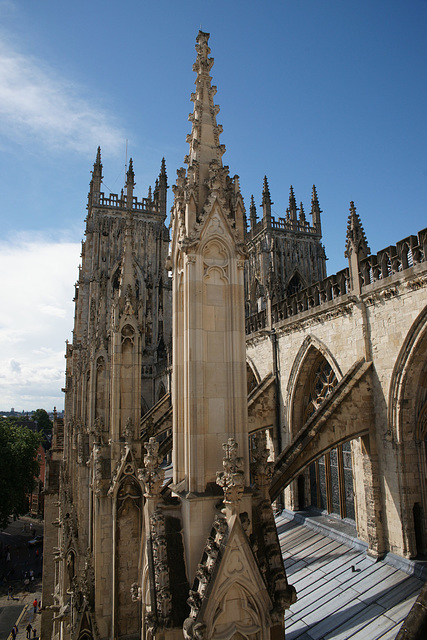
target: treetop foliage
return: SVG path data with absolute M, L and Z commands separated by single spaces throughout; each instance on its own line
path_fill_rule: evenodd
M 39 465 L 36 459 L 36 453 L 41 441 L 41 434 L 33 432 L 26 427 L 17 425 L 16 421 L 5 418 L 0 418 L 0 450 L 2 454 L 2 460 L 0 466 L 0 529 L 7 527 L 10 516 L 25 514 L 28 510 L 27 495 L 32 492 L 39 472 Z
M 43 430 L 51 433 L 52 427 L 52 422 L 50 419 L 48 414 L 45 409 L 38 409 L 32 413 L 32 419 L 37 422 L 39 430 Z

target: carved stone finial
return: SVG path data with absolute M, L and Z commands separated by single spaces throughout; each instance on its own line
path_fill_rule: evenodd
M 145 484 L 145 497 L 158 497 L 160 493 L 164 478 L 165 472 L 159 466 L 163 459 L 162 457 L 158 455 L 159 443 L 154 437 L 150 437 L 149 441 L 145 445 L 147 453 L 144 457 L 144 463 L 145 467 L 142 469 L 138 469 L 138 478 Z
M 270 484 L 273 473 L 273 462 L 267 462 L 270 452 L 266 443 L 266 432 L 263 430 L 256 433 L 254 440 L 255 445 L 252 454 L 254 462 L 251 465 L 251 472 L 255 483 L 259 490 L 264 492 L 267 491 Z
M 347 228 L 345 257 L 348 258 L 353 250 L 359 257 L 361 259 L 370 254 L 370 250 L 367 241 L 363 226 L 359 216 L 356 211 L 356 208 L 352 200 L 350 203 L 349 215 Z
M 136 602 L 141 600 L 141 587 L 139 587 L 137 583 L 133 582 L 130 589 L 132 601 Z
M 217 472 L 217 478 L 216 483 L 223 488 L 225 499 L 225 503 L 237 506 L 241 499 L 244 489 L 244 481 L 243 458 L 237 456 L 237 450 L 238 444 L 233 438 L 229 438 L 227 443 L 222 444 L 226 455 L 223 459 L 224 472 Z
M 129 416 L 126 421 L 125 426 L 123 432 L 124 438 L 125 436 L 125 441 L 127 444 L 133 440 L 134 431 L 133 422 L 132 418 Z

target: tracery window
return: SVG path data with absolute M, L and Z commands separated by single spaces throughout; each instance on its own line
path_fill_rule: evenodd
M 337 379 L 336 375 L 328 361 L 322 357 L 313 368 L 310 374 L 306 387 L 305 401 L 304 424 L 311 415 L 315 412 L 326 397 L 333 389 L 337 383 Z

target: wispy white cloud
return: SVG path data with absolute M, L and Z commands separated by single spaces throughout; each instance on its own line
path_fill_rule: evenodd
M 0 409 L 7 410 L 13 407 L 17 410 L 26 410 L 43 407 L 50 411 L 54 405 L 62 408 L 64 399 L 60 389 L 64 384 L 64 362 L 65 340 L 71 337 L 73 318 L 73 287 L 78 271 L 80 243 L 53 243 L 40 236 L 32 240 L 18 235 L 13 243 L 0 243 L 0 289 L 2 293 L 2 303 L 0 310 Z
M 83 97 L 84 89 L 67 81 L 61 76 L 59 71 L 33 56 L 17 51 L 4 34 L 0 32 L 0 135 L 28 145 L 29 138 L 47 148 L 62 150 L 67 149 L 91 155 L 101 140 L 104 152 L 115 153 L 122 149 L 126 136 L 117 124 L 113 115 L 90 99 Z

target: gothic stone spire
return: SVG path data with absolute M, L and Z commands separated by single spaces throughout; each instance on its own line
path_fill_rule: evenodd
M 262 197 L 263 219 L 270 223 L 271 221 L 271 207 L 272 203 L 270 193 L 268 182 L 266 176 L 264 176 L 263 188 Z
M 356 211 L 356 208 L 353 201 L 350 201 L 350 212 L 348 220 L 346 239 L 346 244 L 345 257 L 349 257 L 350 253 L 353 251 L 357 254 L 360 260 L 370 254 L 370 250 L 368 245 L 367 240 L 360 218 Z
M 219 106 L 214 104 L 213 99 L 216 93 L 216 87 L 211 85 L 210 71 L 213 65 L 214 59 L 209 57 L 210 49 L 208 45 L 209 34 L 199 30 L 196 42 L 197 57 L 192 69 L 198 74 L 195 81 L 196 91 L 190 96 L 194 106 L 193 113 L 189 114 L 189 119 L 192 123 L 192 132 L 187 137 L 190 148 L 185 160 L 188 166 L 188 174 L 190 181 L 194 183 L 200 205 L 203 206 L 206 189 L 205 184 L 209 177 L 209 168 L 212 162 L 215 162 L 218 168 L 222 168 L 222 156 L 225 151 L 225 146 L 219 144 L 219 136 L 222 131 L 222 125 L 217 125 L 216 116 L 219 111 Z
M 291 221 L 296 223 L 297 217 L 297 207 L 292 184 L 290 188 L 289 203 L 289 209 L 290 219 Z
M 317 193 L 315 185 L 313 185 L 312 196 L 311 205 L 312 203 L 311 211 L 313 226 L 316 231 L 321 235 L 321 210 L 319 204 Z
M 349 260 L 350 287 L 355 294 L 360 294 L 361 286 L 359 273 L 360 269 L 359 264 L 362 259 L 369 255 L 370 251 L 360 218 L 356 212 L 356 208 L 353 201 L 350 204 L 350 212 L 347 230 L 345 256 Z
M 254 228 L 256 224 L 257 220 L 256 207 L 253 194 L 252 196 L 251 194 L 250 214 L 250 224 L 251 228 Z
M 92 179 L 90 185 L 90 195 L 93 195 L 95 193 L 99 193 L 101 189 L 101 185 L 103 177 L 102 173 L 101 152 L 101 148 L 98 146 L 96 158 L 94 165 L 93 164 Z
M 132 210 L 133 200 L 133 191 L 135 184 L 135 176 L 133 168 L 133 162 L 132 158 L 130 158 L 128 171 L 126 175 L 126 182 L 125 186 L 126 188 L 127 208 Z

